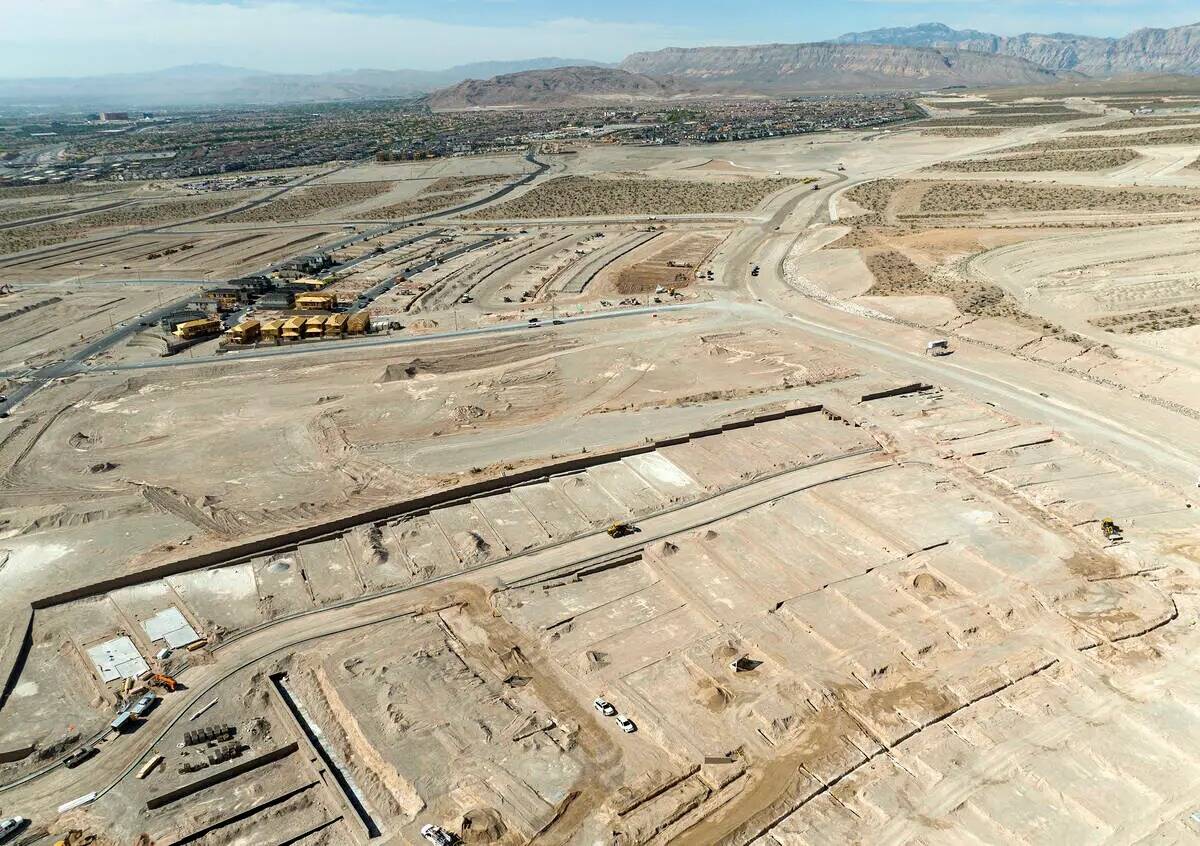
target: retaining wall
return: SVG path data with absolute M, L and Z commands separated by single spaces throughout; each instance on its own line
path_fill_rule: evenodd
M 231 767 L 203 777 L 183 786 L 149 798 L 146 803 L 147 810 L 153 810 L 178 801 L 204 789 L 219 784 L 257 768 L 282 759 L 296 752 L 300 746 L 294 741 L 262 754 L 240 762 Z
M 354 514 L 323 523 L 284 532 L 180 559 L 143 570 L 94 582 L 34 600 L 33 609 L 42 609 L 174 575 L 213 566 L 234 564 L 263 554 L 338 535 L 360 525 L 385 521 L 408 515 L 420 515 L 434 508 L 484 495 L 501 493 L 514 487 L 581 470 L 690 441 L 789 417 L 822 411 L 825 406 L 818 404 L 774 412 L 638 446 L 577 456 L 498 478 L 467 484 Z

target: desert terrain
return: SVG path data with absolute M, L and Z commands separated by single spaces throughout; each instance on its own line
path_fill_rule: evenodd
M 287 171 L 279 186 L 201 194 L 171 182 L 0 190 L 0 742 L 0 815 L 29 818 L 17 843 L 50 845 L 73 831 L 102 844 L 417 844 L 430 823 L 471 844 L 1001 844 L 1192 842 L 1200 835 L 1200 766 L 1188 742 L 1198 731 L 1200 649 L 1200 106 L 1168 92 L 1088 94 L 1031 90 L 927 94 L 925 119 L 887 130 L 842 130 L 708 145 L 589 144 L 407 162 L 353 161 Z M 254 277 L 292 281 L 337 299 L 309 336 L 236 343 L 228 331 L 182 346 L 161 321 Z M 257 299 L 221 312 L 226 325 L 313 318 L 313 310 Z M 320 328 L 361 312 L 367 328 L 354 335 Z M 154 707 L 112 725 L 147 693 Z

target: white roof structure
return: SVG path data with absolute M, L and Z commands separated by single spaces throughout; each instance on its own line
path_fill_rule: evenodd
M 88 656 L 92 660 L 104 682 L 134 677 L 148 671 L 148 666 L 130 638 L 125 635 L 86 649 Z
M 151 641 L 164 641 L 170 647 L 174 649 L 184 647 L 200 639 L 198 634 L 190 625 L 176 607 L 171 606 L 142 622 L 143 627 Z

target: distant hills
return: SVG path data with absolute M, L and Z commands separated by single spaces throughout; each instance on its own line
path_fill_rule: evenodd
M 932 88 L 960 85 L 977 86 L 996 85 L 1047 84 L 1058 81 L 1060 75 L 1020 58 L 952 49 L 890 45 L 814 43 L 722 47 L 676 48 L 632 54 L 619 65 L 622 70 L 655 76 L 670 76 L 700 88 L 777 92 L 830 91 Z
M 462 65 L 438 71 L 408 70 L 350 70 L 313 74 L 281 74 L 213 64 L 187 65 L 153 72 L 103 75 L 79 78 L 0 79 L 0 107 L 55 110 L 107 110 L 276 104 L 375 99 L 415 96 L 471 78 L 484 78 L 520 71 L 568 66 L 593 66 L 601 64 L 585 59 L 543 57 L 517 61 L 492 61 Z
M 843 35 L 835 41 L 842 44 L 876 44 L 965 50 L 1021 58 L 1052 70 L 1078 72 L 1091 76 L 1108 76 L 1137 73 L 1200 74 L 1200 23 L 1167 29 L 1145 28 L 1120 38 L 1102 38 L 1061 33 L 1044 34 L 1028 33 L 1009 38 L 974 30 L 956 30 L 939 23 L 927 23 L 911 27 L 882 29 Z
M 638 101 L 669 99 L 683 92 L 670 80 L 662 80 L 620 69 L 603 67 L 561 67 L 500 75 L 487 80 L 468 80 L 436 92 L 429 97 L 429 105 L 436 110 L 458 110 L 475 108 L 588 106 L 600 103 L 626 103 Z

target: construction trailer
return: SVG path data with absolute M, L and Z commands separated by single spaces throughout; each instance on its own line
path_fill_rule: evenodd
M 324 328 L 328 318 L 322 315 L 306 317 L 304 328 L 304 336 L 307 338 L 318 338 L 324 336 Z
M 345 313 L 335 313 L 326 320 L 324 327 L 324 337 L 340 337 L 346 333 L 346 325 L 350 316 Z
M 173 334 L 184 340 L 191 340 L 218 335 L 222 329 L 222 320 L 215 318 L 201 318 L 180 323 L 175 329 Z
M 280 331 L 280 339 L 286 341 L 293 341 L 298 340 L 303 336 L 305 324 L 308 319 L 304 316 L 294 316 L 285 321 Z
M 337 299 L 336 294 L 328 292 L 308 293 L 298 294 L 294 300 L 294 306 L 297 310 L 316 311 L 333 311 L 337 306 Z
M 349 316 L 346 326 L 346 333 L 352 335 L 361 335 L 369 333 L 371 325 L 371 314 L 369 310 L 361 310 Z
M 260 328 L 260 335 L 263 340 L 278 340 L 281 335 L 285 320 L 281 319 L 276 319 L 263 322 Z
M 247 344 L 255 342 L 260 339 L 262 326 L 258 320 L 249 319 L 241 322 L 234 326 L 229 332 L 230 340 L 235 343 L 242 344 Z

